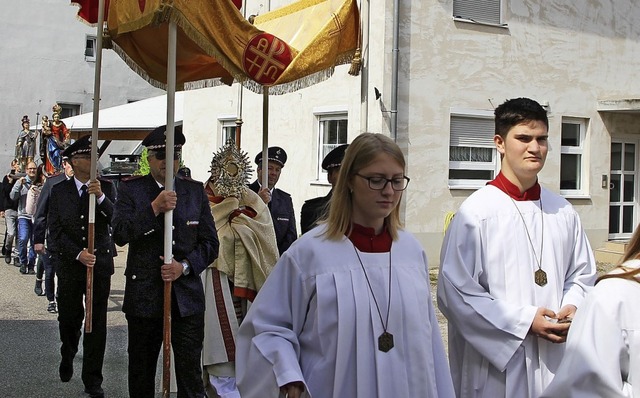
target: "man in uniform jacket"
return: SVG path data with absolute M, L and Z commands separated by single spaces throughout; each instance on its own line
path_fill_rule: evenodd
M 275 187 L 287 158 L 286 152 L 281 147 L 269 147 L 268 152 L 268 187 L 261 187 L 262 179 L 262 152 L 258 153 L 255 158 L 257 166 L 257 180 L 250 184 L 249 188 L 258 194 L 268 206 L 270 211 L 275 231 L 279 254 L 282 255 L 297 238 L 297 232 L 293 204 L 290 194 Z
M 171 282 L 171 341 L 175 358 L 175 370 L 179 397 L 205 397 L 202 379 L 201 354 L 204 336 L 205 297 L 200 274 L 218 255 L 218 240 L 207 197 L 202 183 L 183 177 L 176 177 L 182 145 L 186 142 L 180 125 L 175 130 L 174 185 L 171 190 L 164 190 L 166 159 L 165 134 L 166 126 L 161 126 L 150 133 L 142 142 L 148 151 L 150 174 L 123 180 L 119 186 L 113 224 L 115 242 L 121 246 L 129 243 L 128 255 L 125 273 L 126 281 L 123 309 L 126 315 L 128 327 L 128 352 L 129 356 L 128 377 L 129 393 L 131 397 L 141 398 L 154 397 L 157 360 L 163 340 L 163 294 L 165 282 Z M 173 243 L 171 264 L 164 264 L 164 213 L 173 209 Z
M 58 317 L 62 358 L 59 368 L 60 381 L 66 382 L 70 380 L 73 374 L 73 360 L 77 351 L 84 315 L 84 297 L 86 293 L 86 279 L 88 266 L 93 268 L 92 332 L 84 334 L 83 343 L 82 378 L 86 392 L 92 397 L 104 397 L 101 385 L 103 380 L 102 368 L 106 341 L 107 323 L 107 310 L 111 276 L 114 271 L 115 246 L 112 239 L 111 221 L 113 214 L 113 203 L 115 199 L 115 188 L 111 182 L 104 180 L 89 181 L 91 166 L 91 149 L 90 136 L 85 136 L 75 142 L 63 152 L 69 158 L 76 177 L 58 183 L 51 188 L 51 194 L 48 202 L 47 223 L 49 232 L 48 239 L 49 252 L 55 265 L 58 278 Z M 94 232 L 94 254 L 87 251 L 88 243 L 89 194 L 95 194 L 96 202 Z
M 335 148 L 326 155 L 323 160 L 321 166 L 327 173 L 327 181 L 331 184 L 332 188 L 326 196 L 322 197 L 318 197 L 305 201 L 301 209 L 301 229 L 302 235 L 316 226 L 319 220 L 324 218 L 328 213 L 328 207 L 332 194 L 332 190 L 336 183 L 342 161 L 348 144 L 344 144 Z
M 49 207 L 49 199 L 51 195 L 52 187 L 60 182 L 73 178 L 73 169 L 68 158 L 64 157 L 62 160 L 64 171 L 53 175 L 47 178 L 43 186 L 38 198 L 34 220 L 33 236 L 34 250 L 41 256 L 45 270 L 45 293 L 49 303 L 47 310 L 52 313 L 57 313 L 54 290 L 55 286 L 55 268 L 52 262 L 51 256 L 45 246 L 45 239 L 47 238 L 48 230 L 47 215 Z M 39 287 L 41 288 L 42 280 L 36 280 L 36 295 Z

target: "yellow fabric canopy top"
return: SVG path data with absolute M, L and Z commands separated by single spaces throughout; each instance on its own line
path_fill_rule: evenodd
M 177 90 L 189 83 L 194 86 L 211 84 L 214 78 L 228 84 L 234 79 L 241 81 L 251 80 L 258 85 L 279 88 L 283 92 L 307 86 L 331 71 L 334 66 L 351 61 L 359 44 L 359 14 L 355 0 L 302 0 L 255 18 L 254 26 L 244 18 L 231 0 L 112 0 L 109 4 L 107 23 L 107 36 L 114 48 L 134 70 L 153 84 L 162 88 L 166 85 L 168 48 L 168 21 L 174 21 L 178 27 L 177 54 Z

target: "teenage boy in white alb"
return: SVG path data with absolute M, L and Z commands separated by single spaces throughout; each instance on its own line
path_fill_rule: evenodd
M 595 263 L 591 249 L 577 213 L 565 199 L 540 186 L 537 177 L 545 162 L 548 150 L 548 122 L 546 111 L 536 102 L 526 97 L 505 101 L 495 111 L 496 134 L 493 139 L 501 158 L 501 171 L 495 179 L 464 201 L 449 227 L 441 251 L 441 265 L 438 283 L 438 305 L 449 321 L 449 360 L 457 397 L 502 397 L 537 398 L 551 380 L 563 354 L 570 321 L 595 278 Z

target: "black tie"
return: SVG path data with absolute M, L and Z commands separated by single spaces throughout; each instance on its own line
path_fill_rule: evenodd
M 86 185 L 82 185 L 81 190 L 81 199 L 86 199 L 88 196 L 87 191 L 87 187 Z

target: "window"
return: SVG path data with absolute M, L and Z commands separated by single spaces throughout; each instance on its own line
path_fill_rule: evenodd
M 88 35 L 86 36 L 85 55 L 85 61 L 90 61 L 95 62 L 96 60 L 97 46 L 97 41 L 95 36 Z
M 326 180 L 327 176 L 326 171 L 322 169 L 321 165 L 322 161 L 327 154 L 336 147 L 347 143 L 347 132 L 348 122 L 346 113 L 337 113 L 333 114 L 326 114 L 318 115 L 319 125 L 319 145 L 317 166 L 318 174 L 318 180 Z
M 501 25 L 501 0 L 485 0 L 481 1 L 473 0 L 453 0 L 453 14 L 454 18 L 480 23 L 496 25 Z
M 60 117 L 63 119 L 68 117 L 75 116 L 80 114 L 81 105 L 80 104 L 76 104 L 66 103 L 57 102 L 60 107 L 62 108 Z M 67 126 L 70 127 L 71 129 L 71 126 Z
M 449 188 L 480 188 L 495 177 L 498 167 L 498 157 L 493 139 L 495 132 L 493 113 L 488 112 L 476 112 L 465 114 L 452 113 L 450 120 L 449 174 Z
M 226 145 L 229 140 L 234 144 L 236 140 L 236 131 L 237 127 L 235 119 L 220 119 L 221 127 L 221 144 Z
M 570 118 L 563 118 L 561 132 L 561 148 L 560 189 L 562 194 L 584 194 L 585 190 L 584 181 L 584 169 L 585 165 L 584 156 L 584 145 L 586 129 L 586 120 Z

